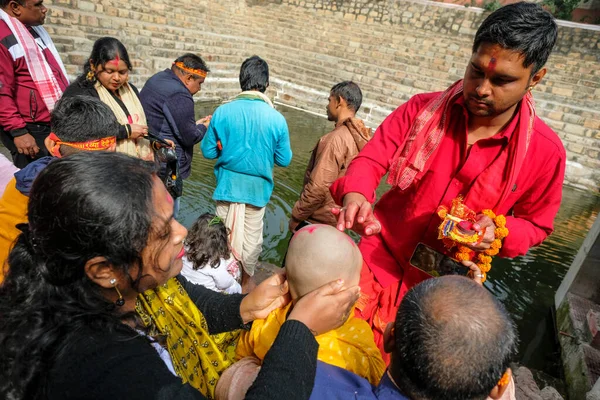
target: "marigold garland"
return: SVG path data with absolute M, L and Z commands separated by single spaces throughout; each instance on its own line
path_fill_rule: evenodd
M 468 247 L 461 245 L 457 245 L 457 251 L 454 258 L 459 261 L 466 261 L 474 258 L 478 259 L 476 264 L 482 273 L 482 282 L 485 282 L 488 273 L 491 269 L 492 256 L 494 256 L 498 254 L 502 246 L 502 240 L 509 235 L 509 231 L 506 227 L 506 217 L 503 215 L 497 215 L 491 210 L 487 209 L 482 211 L 482 213 L 494 221 L 496 228 L 494 232 L 496 238 L 491 244 L 489 249 L 485 250 L 482 252 L 474 252 Z M 444 239 L 444 243 L 447 248 L 451 248 L 458 244 L 452 240 Z M 469 276 L 473 276 L 473 271 L 469 271 Z

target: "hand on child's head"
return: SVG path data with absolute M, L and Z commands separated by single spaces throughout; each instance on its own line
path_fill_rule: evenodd
M 266 279 L 249 293 L 242 301 L 240 308 L 240 314 L 245 324 L 256 319 L 263 319 L 267 317 L 271 311 L 286 306 L 290 301 L 289 286 L 284 273 L 277 273 Z
M 360 287 L 356 286 L 346 287 L 343 280 L 337 280 L 328 283 L 304 295 L 294 306 L 287 320 L 297 320 L 305 324 L 311 331 L 316 336 L 337 328 L 344 324 L 352 311 L 353 307 L 360 295 Z

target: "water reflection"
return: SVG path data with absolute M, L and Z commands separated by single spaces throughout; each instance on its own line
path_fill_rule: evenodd
M 525 256 L 510 260 L 496 259 L 485 286 L 503 302 L 514 318 L 520 333 L 520 361 L 525 365 L 558 376 L 553 338 L 550 332 L 553 326 L 548 323 L 549 310 L 553 305 L 555 292 L 568 269 L 600 209 L 600 197 L 565 187 L 562 206 L 555 222 L 555 232 L 541 247 L 532 250 Z M 332 123 L 322 118 L 284 107 L 278 107 L 288 122 L 292 147 L 294 155 L 291 165 L 287 168 L 275 168 L 275 190 L 266 211 L 265 238 L 261 260 L 280 265 L 289 236 L 287 229 L 288 217 L 301 189 L 304 172 L 314 145 L 320 136 L 332 129 Z M 215 211 L 211 197 L 215 184 L 213 169 L 214 162 L 203 159 L 197 147 L 192 169 L 192 176 L 186 181 L 181 216 L 182 222 L 189 227 L 196 217 L 203 212 Z M 197 116 L 212 113 L 217 104 L 197 104 Z M 387 188 L 383 184 L 378 191 L 380 195 Z

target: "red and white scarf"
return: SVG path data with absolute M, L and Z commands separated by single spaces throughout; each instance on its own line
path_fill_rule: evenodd
M 35 39 L 24 24 L 17 19 L 9 15 L 4 11 L 0 9 L 0 19 L 5 22 L 17 40 L 17 45 L 22 49 L 29 72 L 48 110 L 52 111 L 56 103 L 62 95 L 62 91 L 55 76 Z M 68 82 L 66 71 L 58 53 L 50 37 L 44 28 L 40 26 L 35 26 L 34 29 L 46 46 L 52 53 L 64 76 L 64 80 Z
M 391 161 L 388 183 L 401 189 L 405 190 L 424 176 L 433 161 L 442 141 L 448 130 L 450 122 L 451 108 L 463 95 L 463 81 L 459 80 L 445 91 L 431 100 L 417 116 L 412 125 L 407 138 L 403 146 L 398 148 Z M 497 210 L 511 192 L 524 161 L 530 142 L 536 115 L 534 102 L 531 94 L 528 91 L 520 103 L 517 115 L 518 123 L 508 145 L 503 148 L 500 154 L 479 176 L 470 188 L 465 200 L 469 207 L 477 211 L 487 208 Z

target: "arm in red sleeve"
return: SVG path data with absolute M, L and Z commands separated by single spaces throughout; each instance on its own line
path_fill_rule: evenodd
M 15 100 L 16 92 L 16 85 L 14 73 L 14 63 L 11 55 L 4 45 L 0 45 L 0 104 L 3 104 L 0 108 L 0 127 L 14 136 L 27 133 L 25 127 L 26 125 L 18 110 Z
M 375 203 L 375 192 L 382 178 L 388 171 L 392 159 L 396 151 L 405 141 L 413 121 L 418 113 L 434 94 L 424 94 L 415 96 L 391 113 L 377 129 L 373 137 L 358 155 L 350 164 L 345 176 L 335 181 L 330 190 L 334 200 L 338 204 L 343 204 L 343 198 L 347 193 L 354 192 L 362 193 L 370 203 Z
M 554 164 L 554 168 L 550 168 L 541 178 L 536 180 L 535 185 L 530 189 L 514 204 L 512 216 L 507 216 L 507 226 L 509 233 L 498 256 L 510 258 L 526 254 L 530 248 L 540 244 L 553 232 L 553 221 L 560 207 L 565 169 L 565 157 L 563 149 L 563 153 Z

